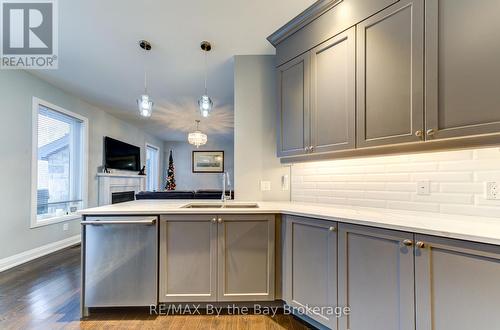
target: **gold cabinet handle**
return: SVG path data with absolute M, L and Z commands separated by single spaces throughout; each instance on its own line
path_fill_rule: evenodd
M 413 245 L 413 241 L 409 239 L 406 239 L 402 241 L 402 243 L 404 246 L 411 247 Z
M 426 132 L 427 135 L 430 136 L 434 136 L 436 132 L 434 129 L 428 129 Z
M 313 152 L 314 150 L 314 146 L 310 146 L 309 148 L 310 152 Z
M 420 241 L 419 240 L 416 244 L 417 247 L 421 249 L 426 248 L 426 244 L 424 242 Z
M 423 130 L 418 130 L 415 132 L 415 136 L 418 137 L 422 139 L 424 135 L 424 134 Z
M 223 221 L 223 219 L 222 218 L 218 218 L 218 220 L 217 220 L 220 225 Z
M 217 221 L 217 219 L 216 218 L 212 218 L 211 221 L 212 223 L 216 223 Z
M 329 231 L 332 232 L 336 231 L 336 228 L 334 226 L 330 226 L 332 227 L 329 227 Z

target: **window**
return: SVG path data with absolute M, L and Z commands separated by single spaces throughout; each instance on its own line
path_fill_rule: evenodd
M 146 144 L 146 173 L 147 177 L 146 184 L 146 190 L 150 191 L 154 191 L 159 189 L 159 148 L 149 144 Z
M 86 207 L 87 191 L 87 132 L 88 122 L 86 118 L 36 98 L 33 98 L 33 124 L 32 201 L 32 215 L 31 226 L 34 227 L 79 218 L 75 211 Z

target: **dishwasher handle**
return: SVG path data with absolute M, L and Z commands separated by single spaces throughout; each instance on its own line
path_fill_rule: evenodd
M 106 221 L 94 220 L 82 221 L 81 224 L 84 225 L 96 225 L 113 224 L 118 224 L 122 225 L 123 224 L 136 224 L 152 225 L 156 224 L 157 219 L 154 219 L 150 220 L 138 220 L 130 221 L 118 220 L 112 221 L 114 220 Z

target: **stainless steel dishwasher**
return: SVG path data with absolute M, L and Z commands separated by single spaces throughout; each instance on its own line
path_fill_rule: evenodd
M 119 217 L 87 217 L 81 222 L 83 231 L 82 272 L 82 283 L 83 287 L 82 306 L 83 312 L 89 307 L 116 307 L 157 305 L 157 260 L 157 227 L 158 221 L 157 217 L 121 216 Z

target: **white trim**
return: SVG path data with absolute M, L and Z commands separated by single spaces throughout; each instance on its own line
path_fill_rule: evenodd
M 148 147 L 155 149 L 156 149 L 157 153 L 157 175 L 156 190 L 159 190 L 160 188 L 161 179 L 160 177 L 161 173 L 160 168 L 160 148 L 150 143 L 146 142 L 145 147 L 145 159 L 147 162 L 147 151 Z M 148 181 L 146 177 L 146 190 L 147 188 L 147 181 Z M 147 178 L 149 176 L 147 172 L 146 174 Z
M 0 259 L 0 273 L 6 270 L 22 264 L 35 259 L 57 251 L 80 243 L 81 241 L 81 235 L 77 235 L 55 242 L 51 243 L 8 257 Z
M 64 216 L 51 218 L 44 220 L 38 220 L 36 212 L 37 206 L 37 179 L 38 147 L 37 149 L 38 141 L 37 131 L 38 125 L 38 111 L 39 105 L 72 117 L 82 121 L 82 179 L 82 209 L 86 208 L 88 205 L 88 183 L 89 139 L 89 123 L 88 118 L 60 107 L 37 97 L 33 97 L 32 102 L 32 151 L 31 174 L 31 205 L 30 228 L 35 228 L 56 223 L 77 219 L 80 217 L 76 214 L 72 214 Z

